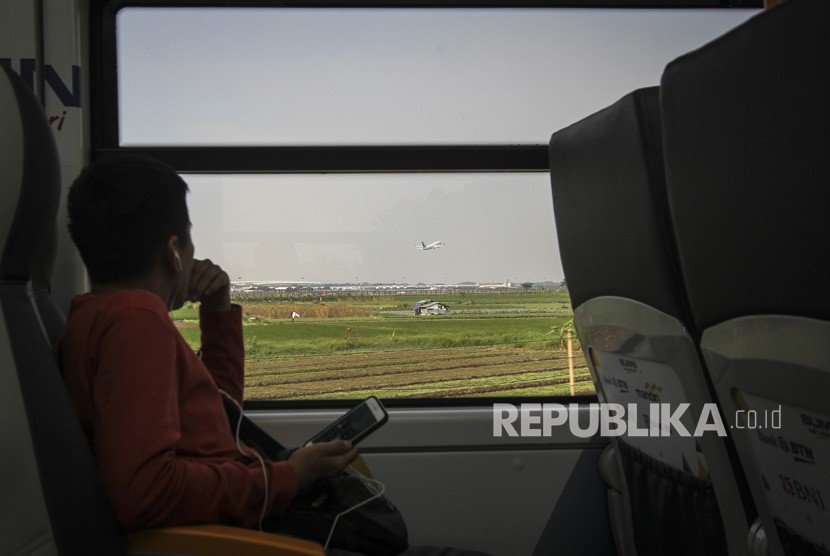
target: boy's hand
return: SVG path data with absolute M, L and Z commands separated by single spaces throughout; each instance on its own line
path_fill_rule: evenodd
M 202 260 L 194 259 L 190 277 L 190 282 L 188 290 L 188 299 L 193 302 L 201 302 L 202 307 L 208 311 L 225 311 L 230 310 L 230 281 L 226 272 L 208 259 Z
M 358 449 L 352 446 L 351 442 L 343 440 L 328 442 L 323 442 L 299 448 L 293 452 L 289 460 L 294 468 L 297 477 L 298 491 L 316 482 L 318 479 L 335 475 L 344 469 L 358 456 Z

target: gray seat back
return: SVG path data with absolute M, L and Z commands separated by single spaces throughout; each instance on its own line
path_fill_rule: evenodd
M 35 306 L 32 284 L 33 266 L 51 242 L 60 192 L 59 166 L 52 132 L 35 97 L 19 77 L 0 65 L 0 359 L 0 442 L 5 448 L 0 464 L 0 522 L 0 554 L 88 556 L 94 554 L 120 555 L 125 552 L 123 538 L 102 490 L 91 454 L 55 364 L 40 316 Z
M 626 408 L 628 432 L 615 440 L 622 477 L 622 504 L 610 493 L 609 505 L 620 507 L 626 517 L 617 519 L 621 549 L 624 553 L 653 554 L 743 554 L 748 520 L 726 439 L 711 431 L 696 439 L 699 421 L 713 402 L 693 337 L 685 326 L 688 315 L 671 233 L 663 165 L 658 88 L 637 90 L 611 106 L 554 134 L 550 142 L 551 181 L 560 251 L 574 310 L 575 325 L 601 400 Z M 668 427 L 667 419 L 654 429 L 663 409 L 657 403 L 676 410 L 683 404 L 690 404 L 680 419 L 683 429 Z M 705 422 L 715 423 L 714 415 Z
M 703 332 L 700 345 L 719 398 L 729 422 L 773 554 L 830 554 L 830 266 L 827 261 L 830 251 L 830 78 L 830 2 L 819 0 L 789 0 L 667 66 L 662 82 L 667 182 L 680 258 L 695 326 Z

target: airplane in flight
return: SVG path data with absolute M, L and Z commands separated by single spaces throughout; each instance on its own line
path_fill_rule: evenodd
M 439 248 L 445 246 L 444 242 L 439 240 L 429 244 L 429 246 L 422 241 L 420 245 L 416 245 L 416 248 L 420 250 L 430 250 Z

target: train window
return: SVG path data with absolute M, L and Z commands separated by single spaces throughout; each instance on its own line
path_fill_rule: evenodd
M 233 297 L 246 308 L 247 397 L 263 401 L 358 399 L 371 394 L 387 399 L 431 400 L 595 395 L 585 363 L 572 332 L 572 313 L 557 250 L 547 163 L 549 134 L 609 104 L 636 88 L 656 84 L 667 61 L 749 18 L 753 10 L 692 9 L 408 8 L 261 7 L 231 8 L 178 1 L 174 8 L 133 1 L 103 13 L 94 82 L 93 139 L 96 155 L 117 150 L 150 154 L 171 163 L 188 178 L 196 250 L 227 269 L 234 283 Z M 196 345 L 195 309 L 188 306 L 172 315 L 185 337 Z

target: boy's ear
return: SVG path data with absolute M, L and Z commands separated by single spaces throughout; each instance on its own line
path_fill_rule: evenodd
M 182 271 L 182 264 L 181 257 L 179 254 L 179 238 L 175 235 L 171 235 L 167 241 L 165 249 L 165 262 L 177 273 Z

